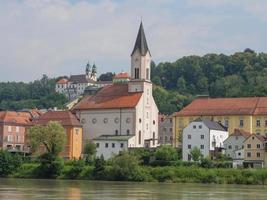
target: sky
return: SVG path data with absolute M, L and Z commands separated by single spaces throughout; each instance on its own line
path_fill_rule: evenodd
M 172 62 L 184 56 L 195 55 L 204 55 L 208 53 L 223 53 L 228 55 L 238 51 L 242 51 L 246 48 L 250 48 L 258 52 L 267 52 L 267 0 L 261 0 L 0 0 L 0 81 L 23 81 L 27 82 L 41 78 L 43 74 L 53 77 L 64 75 L 81 74 L 85 72 L 85 66 L 88 60 L 91 64 L 95 63 L 98 68 L 98 73 L 130 71 L 130 55 L 133 48 L 140 22 L 142 19 L 150 51 L 153 59 L 156 63 L 168 61 Z

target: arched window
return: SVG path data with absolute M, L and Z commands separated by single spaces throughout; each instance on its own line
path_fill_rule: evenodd
M 155 144 L 155 132 L 153 132 L 153 147 Z
M 127 131 L 127 135 L 130 135 L 130 130 L 128 129 Z
M 115 130 L 115 135 L 118 135 L 118 130 Z

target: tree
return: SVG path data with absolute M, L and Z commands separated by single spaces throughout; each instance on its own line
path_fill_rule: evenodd
M 115 73 L 110 72 L 106 72 L 108 73 L 101 74 L 99 78 L 99 81 L 112 81 L 114 76 L 115 76 Z
M 22 161 L 20 156 L 14 155 L 13 155 L 7 151 L 1 150 L 0 151 L 0 177 L 4 177 L 10 174 L 16 170 L 20 165 Z
M 96 180 L 100 180 L 104 178 L 105 162 L 103 155 L 101 155 L 100 158 L 96 158 L 95 161 L 93 172 L 94 177 Z
M 199 161 L 202 156 L 202 154 L 199 148 L 195 147 L 190 151 L 190 155 L 192 159 L 192 160 L 196 162 L 197 161 Z
M 28 136 L 29 142 L 30 145 L 32 150 L 35 151 L 41 146 L 39 145 L 43 145 L 48 153 L 57 156 L 63 149 L 66 140 L 66 136 L 65 129 L 57 122 L 50 121 L 46 126 L 40 125 L 36 125 L 30 128 L 28 132 Z
M 177 152 L 172 146 L 168 145 L 163 145 L 158 148 L 157 149 L 155 153 L 156 160 L 167 161 L 172 161 L 176 160 L 178 155 L 177 156 Z
M 89 163 L 91 162 L 89 161 L 92 161 L 95 156 L 96 152 L 97 152 L 96 150 L 96 146 L 93 142 L 89 141 L 88 140 L 84 147 L 84 154 L 86 154 L 86 162 Z

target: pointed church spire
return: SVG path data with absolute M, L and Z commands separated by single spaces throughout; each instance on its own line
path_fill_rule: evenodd
M 145 56 L 148 51 L 150 54 L 150 51 L 149 51 L 145 35 L 143 26 L 142 21 L 141 21 L 138 33 L 135 44 L 134 48 L 131 55 L 133 55 L 134 51 L 135 52 L 138 48 L 142 56 Z

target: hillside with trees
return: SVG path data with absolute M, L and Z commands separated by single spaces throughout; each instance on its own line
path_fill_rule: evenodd
M 267 53 L 255 53 L 252 49 L 247 49 L 243 52 L 238 52 L 232 55 L 216 54 L 209 54 L 202 56 L 187 56 L 179 59 L 173 63 L 167 62 L 156 65 L 153 62 L 151 68 L 152 80 L 155 85 L 154 90 L 154 96 L 161 113 L 169 114 L 180 109 L 194 99 L 197 95 L 208 95 L 211 97 L 236 97 L 259 96 L 267 96 Z
M 28 83 L 20 82 L 0 82 L 0 110 L 18 110 L 26 108 L 40 108 L 38 109 L 46 108 L 50 108 L 57 107 L 61 108 L 67 101 L 64 95 L 59 94 L 55 92 L 55 79 L 48 78 L 45 74 L 40 80 L 36 80 L 32 82 Z

